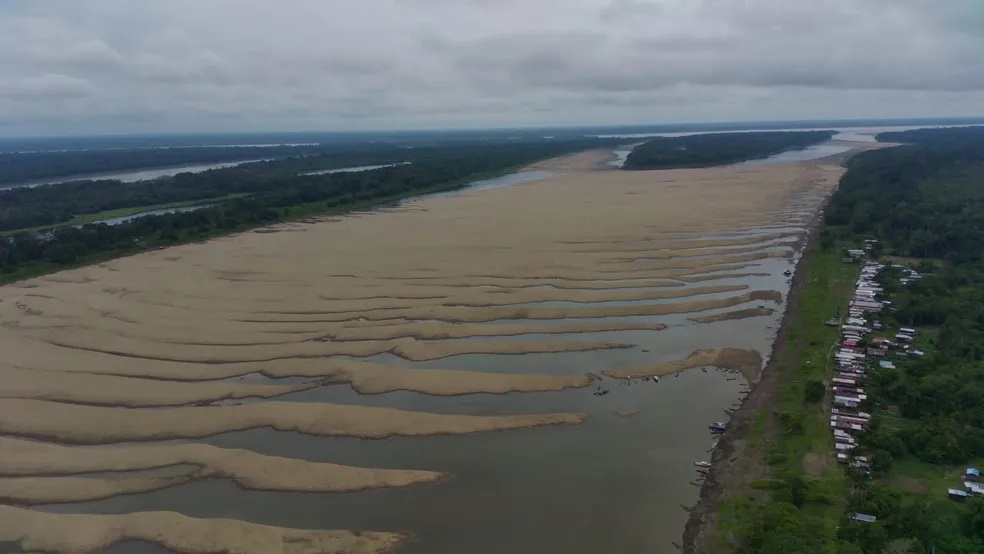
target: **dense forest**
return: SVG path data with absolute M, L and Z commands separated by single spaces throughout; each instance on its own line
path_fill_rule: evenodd
M 246 160 L 268 159 L 324 153 L 328 148 L 313 145 L 302 146 L 188 147 L 114 150 L 91 150 L 13 153 L 0 154 L 0 186 L 21 184 L 37 180 L 53 180 L 58 178 L 138 169 Z
M 704 134 L 676 137 L 662 137 L 651 140 L 637 147 L 628 155 L 623 168 L 630 170 L 641 170 L 703 167 L 728 164 L 763 158 L 789 150 L 801 149 L 830 139 L 835 133 L 831 131 L 789 131 L 787 132 L 749 132 Z
M 313 175 L 299 174 L 317 168 L 382 161 L 379 156 L 335 158 L 294 158 L 135 183 L 112 181 L 83 182 L 0 191 L 0 229 L 15 229 L 56 221 L 65 221 L 75 214 L 119 208 L 247 194 L 193 212 L 144 217 L 119 225 L 94 224 L 62 227 L 45 233 L 22 231 L 0 238 L 0 277 L 6 280 L 68 264 L 109 257 L 137 250 L 203 238 L 302 215 L 338 211 L 426 192 L 458 188 L 473 180 L 548 158 L 600 146 L 614 146 L 613 140 L 593 139 L 531 140 L 403 150 L 401 160 L 413 162 L 369 171 Z
M 349 151 L 254 163 L 197 173 L 182 173 L 170 178 L 125 183 L 116 180 L 78 181 L 42 186 L 0 190 L 0 232 L 64 223 L 79 215 L 134 207 L 196 201 L 204 202 L 233 195 L 288 194 L 292 191 L 308 191 L 298 196 L 316 195 L 325 187 L 357 193 L 369 178 L 371 185 L 392 194 L 395 187 L 418 188 L 423 182 L 438 183 L 461 177 L 464 173 L 482 173 L 577 149 L 602 144 L 601 139 L 577 139 L 564 141 L 539 140 L 425 148 L 379 147 L 364 151 Z M 408 165 L 374 171 L 368 174 L 303 175 L 311 171 L 353 166 L 387 164 L 411 161 Z M 261 201 L 268 204 L 274 200 L 267 198 Z

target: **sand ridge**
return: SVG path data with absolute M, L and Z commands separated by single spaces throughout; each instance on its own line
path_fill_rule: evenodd
M 750 382 L 756 380 L 763 363 L 762 356 L 757 351 L 732 348 L 709 348 L 695 351 L 685 359 L 677 361 L 658 363 L 633 368 L 614 370 L 603 370 L 604 374 L 612 378 L 625 379 L 668 375 L 694 368 L 705 366 L 738 371 L 742 372 Z
M 145 380 L 118 376 L 98 375 L 36 369 L 0 368 L 0 398 L 24 398 L 60 401 L 84 404 L 136 407 L 183 405 L 231 399 L 256 398 L 270 398 L 317 387 L 317 382 L 301 383 L 290 385 L 251 384 L 232 382 L 186 383 L 170 381 L 160 381 L 149 383 Z
M 756 317 L 770 316 L 775 313 L 775 309 L 758 307 L 725 312 L 718 314 L 707 316 L 688 318 L 692 321 L 699 323 L 712 323 L 722 321 L 751 318 Z
M 105 444 L 128 441 L 142 441 L 181 438 L 200 438 L 227 432 L 268 427 L 282 431 L 290 431 L 319 436 L 339 436 L 378 439 L 394 436 L 423 436 L 439 434 L 462 434 L 553 425 L 575 425 L 586 421 L 587 415 L 575 413 L 487 416 L 438 414 L 384 408 L 318 403 L 271 402 L 221 406 L 160 408 L 122 413 L 121 409 L 22 399 L 0 399 L 0 433 L 17 436 L 54 439 L 71 444 Z
M 181 554 L 211 554 L 217 552 L 235 552 L 245 554 L 343 554 L 375 554 L 393 551 L 410 538 L 396 533 L 297 530 L 226 519 L 195 519 L 171 512 L 142 512 L 120 515 L 95 515 L 53 514 L 0 505 L 0 541 L 19 542 L 24 550 L 54 552 L 65 554 L 89 554 L 102 551 L 116 543 L 125 540 L 136 540 L 154 543 Z
M 51 476 L 65 476 L 108 471 L 124 472 L 162 468 L 187 464 L 195 467 L 193 478 L 213 477 L 229 479 L 246 489 L 309 492 L 346 492 L 385 487 L 396 487 L 435 482 L 447 477 L 446 473 L 424 470 L 363 468 L 258 454 L 248 450 L 220 448 L 206 444 L 186 443 L 161 443 L 130 445 L 90 446 L 69 446 L 0 436 L 0 454 L 4 460 L 0 476 L 21 478 L 27 494 L 21 500 L 33 499 L 30 493 L 45 485 Z M 75 483 L 63 480 L 56 486 L 48 485 L 50 491 L 63 495 L 81 495 Z M 184 482 L 180 476 L 172 482 L 150 481 L 163 487 Z

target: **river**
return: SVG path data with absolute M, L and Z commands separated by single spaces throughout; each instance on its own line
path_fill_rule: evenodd
M 254 159 L 229 162 L 174 166 L 168 167 L 148 168 L 116 172 L 70 175 L 52 179 L 36 180 L 13 184 L 0 185 L 0 190 L 25 187 L 33 187 L 73 181 L 88 180 L 118 180 L 124 182 L 136 182 L 174 176 L 180 173 L 198 173 L 214 169 L 233 167 L 244 164 L 271 160 L 269 159 Z
M 605 380 L 610 394 L 594 397 L 592 388 L 540 393 L 433 396 L 408 391 L 361 396 L 347 386 L 321 387 L 280 397 L 279 401 L 354 404 L 443 413 L 492 415 L 576 411 L 591 415 L 585 425 L 454 436 L 437 436 L 375 440 L 318 437 L 269 429 L 224 433 L 201 441 L 225 448 L 241 448 L 272 455 L 379 468 L 425 468 L 453 473 L 455 478 L 435 484 L 336 494 L 291 493 L 244 490 L 224 479 L 210 478 L 149 493 L 119 496 L 100 501 L 44 506 L 40 510 L 69 513 L 122 513 L 159 510 L 176 511 L 190 516 L 232 518 L 285 527 L 408 531 L 420 539 L 398 551 L 402 554 L 499 554 L 505 552 L 674 554 L 688 516 L 681 506 L 695 504 L 700 489 L 691 483 L 697 476 L 693 461 L 708 459 L 713 439 L 706 426 L 724 419 L 746 383 L 742 377 L 700 367 L 654 382 Z M 571 375 L 683 359 L 695 350 L 712 346 L 771 351 L 784 306 L 755 301 L 725 309 L 707 310 L 701 316 L 766 304 L 778 309 L 772 316 L 698 324 L 688 319 L 692 314 L 606 318 L 606 322 L 667 323 L 666 330 L 581 333 L 570 340 L 634 343 L 635 348 L 552 354 L 496 355 L 468 354 L 418 364 L 384 353 L 366 360 L 410 367 Z M 745 285 L 755 290 L 789 291 L 789 279 L 782 274 L 796 263 L 797 257 L 764 259 L 741 271 L 753 274 L 712 281 L 714 285 Z M 816 198 L 776 211 L 763 226 L 738 229 L 727 238 L 773 236 L 778 233 L 804 233 L 803 226 L 791 221 L 812 210 Z M 403 203 L 527 183 L 556 175 L 546 171 L 530 171 L 475 182 L 460 190 L 408 199 Z M 144 554 L 165 552 L 158 546 L 130 541 L 106 550 L 112 554 Z M 769 246 L 789 248 L 789 239 L 775 239 Z M 581 303 L 577 307 L 610 306 L 613 302 Z M 272 382 L 260 375 L 249 375 L 247 382 Z M 514 340 L 543 340 L 545 336 L 529 334 Z M 785 162 L 784 153 L 761 162 Z M 680 288 L 698 288 L 709 283 L 692 282 Z M 655 301 L 626 302 L 620 305 L 645 305 Z M 537 305 L 573 305 L 568 302 L 550 302 Z M 639 410 L 632 416 L 618 415 L 627 410 Z M 525 320 L 496 322 L 537 324 Z

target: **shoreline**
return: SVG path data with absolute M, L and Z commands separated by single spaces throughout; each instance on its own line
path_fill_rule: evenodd
M 804 263 L 809 251 L 823 226 L 823 219 L 829 200 L 827 196 L 816 214 L 803 241 L 803 252 L 796 264 L 786 302 L 786 308 L 767 362 L 759 377 L 759 381 L 750 386 L 750 392 L 728 421 L 728 430 L 720 436 L 711 456 L 711 468 L 701 486 L 698 501 L 690 511 L 682 539 L 681 551 L 685 554 L 706 554 L 708 545 L 717 526 L 717 510 L 724 492 L 730 487 L 733 476 L 731 470 L 745 445 L 741 444 L 758 412 L 774 403 L 778 392 L 779 368 L 788 356 L 788 333 L 799 317 L 799 305 L 805 284 Z

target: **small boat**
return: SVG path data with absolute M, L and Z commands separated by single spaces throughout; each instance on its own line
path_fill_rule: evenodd
M 652 379 L 653 381 L 658 383 L 660 378 L 658 377 L 660 376 L 653 376 Z
M 726 424 L 722 422 L 715 422 L 708 426 L 711 431 L 716 432 L 724 432 L 726 429 Z
M 602 390 L 600 390 L 593 393 L 593 395 L 598 396 L 600 396 L 608 394 L 610 392 L 606 389 Z
M 787 276 L 787 277 L 792 275 L 792 271 L 788 269 L 783 272 L 784 277 L 785 276 Z
M 709 473 L 710 469 L 711 468 L 705 467 L 698 467 L 696 468 L 699 473 L 705 474 Z
M 696 461 L 698 462 L 694 462 L 694 465 L 698 467 L 709 467 L 711 466 L 710 462 L 704 461 Z

